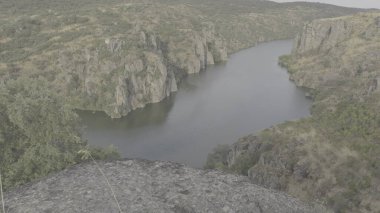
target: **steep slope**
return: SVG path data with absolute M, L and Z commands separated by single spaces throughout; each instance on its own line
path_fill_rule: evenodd
M 73 108 L 104 111 L 112 117 L 121 117 L 134 109 L 143 107 L 147 104 L 158 102 L 177 90 L 178 84 L 184 76 L 202 71 L 209 65 L 227 60 L 227 54 L 254 45 L 259 42 L 293 37 L 303 22 L 318 18 L 336 16 L 353 13 L 360 10 L 320 4 L 280 4 L 268 1 L 240 0 L 234 2 L 213 0 L 205 2 L 197 0 L 174 1 L 170 0 L 151 1 L 119 0 L 106 1 L 74 0 L 56 1 L 46 0 L 36 1 L 28 0 L 0 1 L 0 79 L 6 80 L 23 76 L 35 77 L 44 76 L 51 84 L 52 89 L 62 95 Z
M 164 162 L 155 162 L 136 160 L 106 162 L 97 162 L 108 178 L 111 185 L 120 204 L 122 212 L 218 212 L 287 213 L 308 213 L 327 212 L 325 208 L 315 205 L 314 207 L 306 205 L 297 200 L 286 195 L 251 184 L 245 177 L 228 174 L 216 171 L 207 171 L 189 168 L 179 164 Z M 119 212 L 117 205 L 104 178 L 94 163 L 88 163 L 71 168 L 37 182 L 16 189 L 5 194 L 6 209 L 8 213 L 17 212 Z
M 304 200 L 321 200 L 338 212 L 380 212 L 380 206 L 380 157 L 380 118 L 378 114 L 380 107 L 380 91 L 378 87 L 378 82 L 380 74 L 380 13 L 365 13 L 357 15 L 330 19 L 317 20 L 305 25 L 304 30 L 296 38 L 292 55 L 281 57 L 281 64 L 287 67 L 296 84 L 307 89 L 314 100 L 311 117 L 299 121 L 289 122 L 268 129 L 256 135 L 251 135 L 241 139 L 231 147 L 222 147 L 209 156 L 208 167 L 220 167 L 242 173 L 247 174 L 253 183 L 285 191 Z

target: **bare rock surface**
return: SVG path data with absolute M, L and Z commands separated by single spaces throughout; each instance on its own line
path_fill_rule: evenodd
M 194 169 L 177 163 L 139 160 L 126 160 L 110 162 L 97 162 L 108 178 L 111 186 L 115 193 L 120 205 L 122 212 L 216 212 L 273 213 L 277 212 L 286 213 L 307 213 L 328 212 L 323 208 L 317 205 L 311 206 L 307 205 L 289 196 L 279 192 L 269 190 L 250 183 L 246 177 L 224 173 L 219 171 Z M 6 209 L 8 213 L 17 212 L 110 212 L 110 213 L 119 211 L 110 189 L 95 163 L 89 163 L 76 166 L 36 182 L 11 190 L 5 194 Z

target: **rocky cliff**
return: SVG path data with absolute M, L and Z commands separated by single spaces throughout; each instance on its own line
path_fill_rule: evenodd
M 290 77 L 298 85 L 308 90 L 314 101 L 311 111 L 312 117 L 274 126 L 259 133 L 242 138 L 230 147 L 220 148 L 210 155 L 207 166 L 212 168 L 216 167 L 244 174 L 248 176 L 252 182 L 263 186 L 288 192 L 292 195 L 305 200 L 320 200 L 337 212 L 380 212 L 380 166 L 379 162 L 380 146 L 379 141 L 380 131 L 380 118 L 378 114 L 380 107 L 380 91 L 378 87 L 378 81 L 380 74 L 380 13 L 365 13 L 356 15 L 330 19 L 317 20 L 305 25 L 304 29 L 297 37 L 294 44 L 294 48 L 291 55 L 281 57 L 280 63 L 289 69 Z
M 359 80 L 358 76 L 365 77 L 361 80 L 368 80 L 366 90 L 371 90 L 373 82 L 377 82 L 377 71 L 380 65 L 379 46 L 379 40 L 380 36 L 379 32 L 380 20 L 377 13 L 370 13 L 368 14 L 363 14 L 352 17 L 344 17 L 333 19 L 327 19 L 314 21 L 309 24 L 305 25 L 304 30 L 299 34 L 295 40 L 292 56 L 287 58 L 294 61 L 289 63 L 290 72 L 294 71 L 291 76 L 297 85 L 314 89 L 323 87 L 330 82 L 347 79 L 351 81 L 352 79 Z M 309 75 L 311 71 L 315 75 Z
M 282 193 L 270 190 L 251 184 L 245 177 L 214 171 L 207 171 L 189 168 L 179 164 L 166 162 L 154 162 L 138 160 L 127 160 L 112 162 L 98 162 L 99 167 L 109 179 L 110 185 L 114 191 L 122 212 L 215 212 L 274 213 L 278 212 L 285 213 L 306 213 L 329 212 L 319 205 L 310 206 L 303 203 Z M 17 212 L 119 212 L 117 205 L 106 181 L 94 163 L 88 163 L 68 169 L 39 181 L 13 190 L 5 194 L 6 211 L 10 213 Z
M 331 20 L 317 20 L 305 25 L 302 31 L 295 40 L 295 45 L 293 49 L 293 54 L 302 54 L 311 51 L 325 51 L 330 49 L 334 47 L 341 42 L 347 39 L 351 35 L 353 28 L 353 23 L 345 21 L 344 19 L 338 18 L 337 21 L 331 22 Z
M 65 98 L 72 108 L 104 111 L 112 117 L 120 117 L 137 108 L 143 107 L 147 104 L 159 102 L 177 89 L 179 83 L 184 76 L 202 71 L 209 65 L 227 60 L 227 54 L 254 45 L 258 42 L 293 37 L 303 22 L 317 18 L 335 16 L 357 12 L 358 10 L 320 4 L 282 4 L 266 1 L 250 1 L 240 0 L 231 5 L 228 1 L 204 1 L 193 0 L 173 1 L 169 0 L 151 1 L 120 0 L 104 1 L 75 0 L 62 1 L 42 0 L 37 3 L 30 0 L 18 0 L 11 3 L 1 1 L 0 42 L 0 79 L 6 80 L 23 76 L 35 77 L 42 76 L 51 82 L 51 88 Z
M 119 117 L 125 115 L 132 110 L 143 107 L 147 104 L 159 102 L 177 90 L 178 84 L 184 76 L 202 71 L 209 65 L 227 60 L 227 50 L 223 39 L 214 32 L 213 25 L 209 24 L 199 32 L 189 29 L 184 32 L 179 32 L 177 36 L 183 38 L 184 46 L 190 49 L 180 49 L 168 39 L 152 31 L 140 29 L 133 29 L 137 32 L 130 33 L 127 38 L 118 36 L 105 38 L 100 48 L 90 43 L 73 53 L 71 49 L 61 49 L 51 54 L 58 58 L 57 63 L 48 69 L 59 70 L 55 82 L 65 88 L 64 94 L 70 103 L 78 108 L 84 109 L 103 110 L 112 117 Z M 132 42 L 132 47 L 128 46 L 127 42 Z

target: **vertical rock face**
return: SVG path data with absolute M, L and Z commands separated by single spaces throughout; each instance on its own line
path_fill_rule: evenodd
M 125 40 L 121 38 L 106 38 L 100 48 L 88 46 L 83 50 L 76 50 L 73 54 L 73 50 L 68 49 L 55 53 L 59 59 L 55 66 L 60 70 L 55 83 L 60 85 L 73 106 L 86 109 L 103 110 L 112 117 L 120 117 L 135 109 L 143 107 L 147 104 L 159 102 L 177 90 L 178 84 L 184 76 L 205 70 L 207 65 L 227 60 L 227 50 L 223 39 L 215 34 L 213 25 L 198 32 L 193 30 L 186 32 L 193 35 L 188 37 L 184 46 L 170 40 L 166 41 L 158 35 L 147 30 L 141 30 L 135 37 L 141 49 L 130 53 Z M 180 49 L 185 47 L 189 49 Z
M 172 52 L 176 52 L 176 45 L 169 42 L 165 44 L 159 37 L 152 34 L 142 33 L 142 41 L 142 45 L 152 50 L 143 52 L 143 60 L 139 59 L 127 60 L 124 69 L 119 78 L 115 93 L 116 102 L 106 112 L 113 117 L 119 117 L 125 115 L 132 110 L 143 107 L 147 104 L 152 103 L 156 103 L 161 101 L 173 92 L 177 91 L 178 86 L 177 83 L 181 81 L 183 77 L 189 74 L 194 74 L 206 69 L 208 64 L 212 64 L 227 60 L 227 52 L 226 47 L 222 39 L 215 36 L 214 32 L 206 31 L 199 34 L 195 32 L 190 42 L 191 48 L 187 52 L 186 58 L 180 56 L 171 57 Z M 209 34 L 206 37 L 205 33 Z M 176 66 L 169 66 L 174 64 Z
M 333 22 L 330 20 L 318 20 L 305 25 L 301 33 L 297 36 L 296 41 L 294 44 L 293 52 L 297 54 L 301 54 L 313 50 L 327 50 L 335 46 L 346 39 L 351 35 L 352 31 L 352 25 L 349 21 L 343 20 L 338 20 Z
M 164 63 L 162 56 L 149 52 L 145 52 L 143 60 L 137 59 L 125 65 L 124 72 L 120 74 L 116 85 L 114 109 L 111 108 L 108 113 L 113 117 L 118 117 L 126 114 L 130 111 L 144 106 L 149 103 L 156 103 L 169 96 L 171 92 L 175 92 L 177 89 L 177 84 L 172 70 L 169 70 Z
M 207 65 L 227 61 L 227 49 L 226 44 L 223 38 L 215 32 L 214 25 L 211 23 L 204 23 L 200 32 L 189 29 L 178 32 L 185 35 L 183 40 L 181 44 L 176 43 L 171 41 L 168 42 L 168 51 L 167 53 L 169 62 L 176 65 L 176 67 L 180 69 L 176 72 L 182 72 L 182 75 L 192 74 L 197 73 L 207 68 Z
M 379 38 L 380 38 L 379 13 L 364 13 L 353 16 L 349 16 L 331 19 L 316 20 L 309 24 L 305 25 L 304 30 L 296 37 L 292 53 L 289 57 L 294 63 L 290 64 L 289 69 L 295 71 L 291 73 L 291 78 L 297 85 L 314 89 L 321 88 L 330 82 L 339 81 L 344 79 L 351 80 L 360 75 L 364 85 L 371 85 L 378 77 L 377 69 L 380 65 Z M 367 87 L 363 89 L 363 94 L 367 91 L 372 91 Z
M 215 25 L 211 23 L 207 23 L 204 27 L 202 31 L 203 37 L 205 37 L 205 47 L 207 51 L 207 56 L 210 55 L 211 57 L 209 60 L 208 57 L 206 57 L 210 63 L 215 62 L 219 62 L 226 61 L 228 56 L 227 53 L 227 45 L 223 38 L 219 36 L 216 35 L 215 26 Z

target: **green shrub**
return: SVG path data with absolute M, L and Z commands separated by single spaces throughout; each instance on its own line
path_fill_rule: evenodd
M 82 140 L 81 135 L 79 121 L 77 114 L 65 105 L 63 98 L 58 96 L 49 89 L 47 81 L 42 78 L 31 79 L 22 77 L 16 80 L 10 80 L 5 84 L 0 84 L 0 117 L 1 121 L 0 126 L 0 165 L 5 189 L 45 176 L 52 172 L 61 170 L 69 166 L 82 161 L 78 152 L 86 147 L 86 142 Z M 95 159 L 114 159 L 119 157 L 114 148 L 102 149 L 98 149 L 92 148 L 91 151 Z
M 228 145 L 219 145 L 215 148 L 214 148 L 213 152 L 208 155 L 206 164 L 204 167 L 207 169 L 225 169 L 227 168 L 227 164 L 226 159 L 228 158 L 228 154 L 230 149 L 230 146 Z
M 248 170 L 256 164 L 258 159 L 258 156 L 247 153 L 240 155 L 239 156 L 235 161 L 235 162 L 231 168 L 231 170 L 237 173 L 247 176 L 248 174 Z

